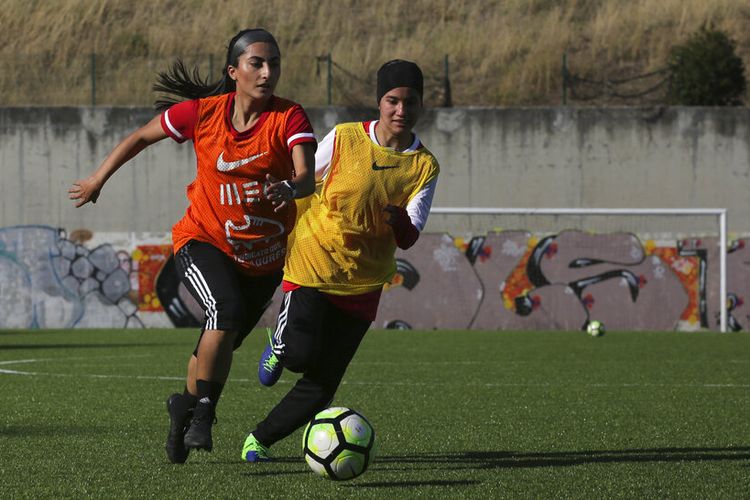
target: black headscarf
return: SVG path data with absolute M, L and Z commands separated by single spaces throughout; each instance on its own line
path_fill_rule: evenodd
M 413 62 L 398 59 L 387 62 L 381 66 L 377 73 L 377 99 L 378 105 L 384 95 L 393 88 L 404 87 L 411 88 L 417 91 L 421 99 L 423 92 L 423 76 L 419 67 Z

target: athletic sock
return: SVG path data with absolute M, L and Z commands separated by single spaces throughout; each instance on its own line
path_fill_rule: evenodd
M 189 408 L 193 408 L 197 405 L 198 399 L 199 398 L 195 395 L 191 394 L 187 388 L 188 387 L 185 387 L 183 393 L 183 399 L 186 403 Z
M 196 381 L 197 389 L 197 399 L 199 403 L 215 405 L 217 404 L 223 389 L 224 384 L 219 382 L 202 380 L 200 379 Z

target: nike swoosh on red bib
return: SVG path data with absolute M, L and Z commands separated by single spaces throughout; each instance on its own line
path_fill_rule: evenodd
M 240 167 L 249 163 L 267 154 L 267 152 L 260 153 L 246 158 L 229 162 L 223 160 L 223 151 L 218 158 L 216 164 L 218 170 L 224 172 L 230 171 Z

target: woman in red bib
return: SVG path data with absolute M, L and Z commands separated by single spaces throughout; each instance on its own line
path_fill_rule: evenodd
M 174 96 L 157 101 L 156 106 L 162 113 L 124 139 L 90 177 L 74 182 L 68 193 L 78 207 L 96 201 L 107 179 L 131 158 L 150 145 L 168 137 L 178 142 L 192 141 L 197 160 L 197 178 L 186 188 L 190 204 L 183 218 L 173 226 L 172 235 L 176 266 L 181 280 L 205 311 L 204 324 L 196 347 L 188 362 L 186 386 L 182 394 L 172 394 L 166 402 L 171 424 L 165 450 L 172 463 L 185 463 L 191 448 L 211 450 L 213 445 L 211 430 L 217 404 L 230 370 L 233 353 L 259 320 L 281 280 L 288 238 L 296 217 L 295 199 L 310 195 L 314 190 L 314 158 L 316 142 L 311 125 L 301 105 L 273 95 L 281 74 L 281 56 L 277 42 L 271 34 L 261 29 L 248 29 L 240 32 L 230 41 L 222 78 L 214 83 L 204 82 L 179 61 L 166 73 L 161 74 L 155 89 Z

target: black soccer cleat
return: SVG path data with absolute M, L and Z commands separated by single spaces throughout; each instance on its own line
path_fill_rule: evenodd
M 166 453 L 168 458 L 171 463 L 185 463 L 188 457 L 189 451 L 184 444 L 184 436 L 190 425 L 193 409 L 188 404 L 185 397 L 180 394 L 176 393 L 169 396 L 166 402 L 168 412 L 170 419 L 170 428 L 166 443 Z
M 199 402 L 193 412 L 193 416 L 188 429 L 184 436 L 184 447 L 188 449 L 203 449 L 211 452 L 213 446 L 211 430 L 212 426 L 215 422 L 215 408 L 213 404 Z

